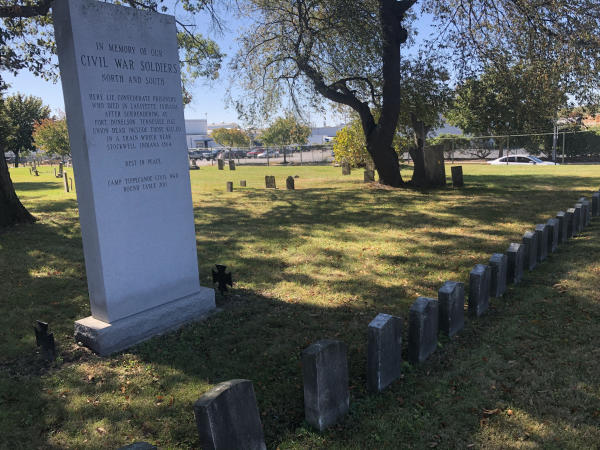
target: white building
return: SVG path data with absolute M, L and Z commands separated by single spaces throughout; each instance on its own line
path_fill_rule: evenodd
M 185 120 L 186 136 L 187 148 L 211 148 L 217 146 L 213 139 L 209 136 L 208 132 L 207 119 L 195 119 L 193 120 Z
M 338 131 L 346 126 L 343 124 L 333 126 L 315 127 L 311 128 L 311 134 L 308 139 L 308 145 L 322 144 L 331 142 L 333 138 L 335 138 L 337 131 Z

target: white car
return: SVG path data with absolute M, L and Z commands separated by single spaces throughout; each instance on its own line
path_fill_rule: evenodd
M 511 156 L 506 156 L 490 161 L 489 160 L 489 164 L 496 165 L 532 165 L 555 165 L 555 163 L 548 161 L 543 161 L 535 156 L 529 155 L 509 155 Z
M 257 158 L 268 158 L 279 157 L 280 155 L 278 151 L 274 151 L 270 150 L 271 151 L 266 151 L 257 155 Z

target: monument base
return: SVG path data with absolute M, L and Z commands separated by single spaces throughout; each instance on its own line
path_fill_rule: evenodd
M 79 320 L 75 322 L 75 340 L 102 356 L 106 356 L 125 349 L 158 335 L 177 329 L 186 323 L 206 319 L 215 309 L 215 290 L 201 287 L 201 290 L 197 293 L 116 321 L 112 323 L 103 322 L 90 316 Z

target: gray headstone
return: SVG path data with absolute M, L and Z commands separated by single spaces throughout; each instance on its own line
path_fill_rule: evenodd
M 489 264 L 491 271 L 490 296 L 498 298 L 503 296 L 506 290 L 507 274 L 507 258 L 505 254 L 501 253 L 494 253 L 489 260 Z
M 346 345 L 338 340 L 319 340 L 304 350 L 302 356 L 302 366 L 304 390 L 305 420 L 312 426 L 321 431 L 339 421 L 349 411 L 349 383 Z
M 592 206 L 590 201 L 584 197 L 583 196 L 580 200 L 580 201 L 583 205 L 584 209 L 584 218 L 585 216 L 584 226 L 588 226 L 591 220 L 592 212 Z
M 70 191 L 69 186 L 68 176 L 67 172 L 63 172 L 63 181 L 65 192 L 67 192 L 68 193 Z
M 548 231 L 548 251 L 553 253 L 557 250 L 559 241 L 559 222 L 557 218 L 552 218 L 547 221 Z
M 367 386 L 370 391 L 375 392 L 381 392 L 401 375 L 402 361 L 401 353 L 402 349 L 402 320 L 398 317 L 380 313 L 371 321 L 368 327 L 367 379 Z
M 76 322 L 76 339 L 102 354 L 118 351 L 202 317 L 214 307 L 214 290 L 200 287 L 196 238 L 189 172 L 189 160 L 186 143 L 176 23 L 172 16 L 92 0 L 54 0 L 53 5 L 53 21 L 69 135 L 71 143 L 89 295 L 92 315 Z
M 451 171 L 453 187 L 462 187 L 464 186 L 462 166 L 451 166 Z
M 545 260 L 548 254 L 548 226 L 545 224 L 537 224 L 535 227 L 535 231 L 537 238 L 538 245 L 537 248 L 537 257 L 539 263 Z
M 342 175 L 350 175 L 351 173 L 351 169 L 350 165 L 347 161 L 343 161 L 341 167 L 342 165 Z
M 439 327 L 439 302 L 435 299 L 422 297 L 418 297 L 415 302 L 411 305 L 409 312 L 408 358 L 411 363 L 419 363 L 424 361 L 437 349 L 437 338 Z
M 226 188 L 227 192 L 233 192 L 233 182 L 228 181 L 227 183 L 226 181 Z
M 566 213 L 563 211 L 559 211 L 556 216 L 558 223 L 559 232 L 558 233 L 558 243 L 562 243 L 566 242 L 568 238 L 567 221 Z
M 577 231 L 576 229 L 577 227 L 575 213 L 575 209 L 573 208 L 569 208 L 565 213 L 565 220 L 567 231 L 567 236 L 569 239 L 576 235 Z
M 461 330 L 464 326 L 464 284 L 460 282 L 446 281 L 438 291 L 439 313 L 439 330 L 451 337 Z
M 523 244 L 511 243 L 508 248 L 506 253 L 508 262 L 507 277 L 507 281 L 511 283 L 517 284 L 521 281 L 523 274 L 523 268 L 524 246 Z
M 236 165 L 234 160 L 229 160 L 229 170 L 236 170 Z
M 375 181 L 375 177 L 374 172 L 373 170 L 365 169 L 364 174 L 364 182 L 366 183 Z
M 265 176 L 265 184 L 266 188 L 269 188 L 276 189 L 276 187 L 275 176 L 267 176 L 269 175 Z
M 584 226 L 583 209 L 583 205 L 580 203 L 576 203 L 574 206 L 574 235 L 579 235 L 583 230 Z
M 240 180 L 240 185 L 241 187 L 245 187 L 247 186 L 246 181 L 247 180 Z
M 286 189 L 289 190 L 294 190 L 295 188 L 295 182 L 293 177 L 292 176 L 288 176 L 286 179 Z
M 600 216 L 600 192 L 596 192 L 592 194 L 592 216 L 595 217 Z
M 218 170 L 224 170 L 224 167 L 225 163 L 223 159 L 219 158 L 218 160 L 217 158 Z
M 491 269 L 488 265 L 478 264 L 470 271 L 469 287 L 468 310 L 470 314 L 478 317 L 488 310 L 489 305 L 491 278 Z
M 537 245 L 538 247 L 537 235 L 535 232 L 529 231 L 524 234 L 523 239 L 523 243 L 524 247 L 523 252 L 523 257 L 524 269 L 531 271 L 536 267 L 537 263 Z
M 248 380 L 238 379 L 224 382 L 219 384 L 199 398 L 194 405 L 194 410 L 200 443 L 203 449 L 224 449 L 266 450 L 260 417 L 252 382 Z

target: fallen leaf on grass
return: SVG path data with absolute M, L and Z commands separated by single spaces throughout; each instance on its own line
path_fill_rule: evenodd
M 489 416 L 494 415 L 500 412 L 501 411 L 497 408 L 492 410 L 483 409 L 483 414 Z
M 99 434 L 105 434 L 108 432 L 102 427 L 97 427 L 96 430 Z

